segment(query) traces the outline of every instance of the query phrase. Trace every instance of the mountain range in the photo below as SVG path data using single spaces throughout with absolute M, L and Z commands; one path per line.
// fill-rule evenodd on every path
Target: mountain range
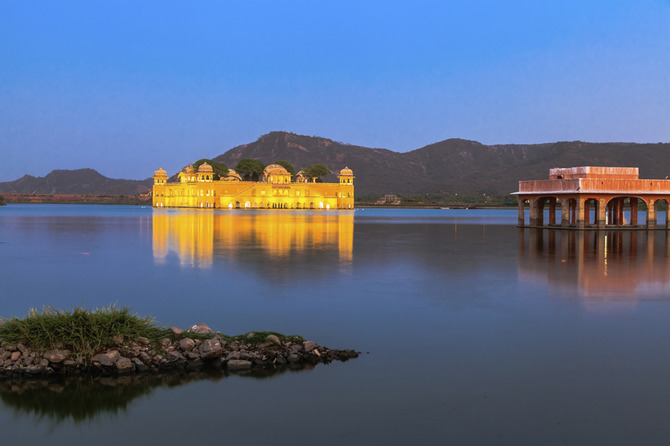
M 92 169 L 77 169 L 75 170 L 54 170 L 44 177 L 38 177 L 26 175 L 14 181 L 0 183 L 0 193 L 37 194 L 71 194 L 94 195 L 136 195 L 148 192 L 153 184 L 153 179 L 137 180 L 113 179 L 106 177 Z
M 378 194 L 445 194 L 505 196 L 517 190 L 518 180 L 547 178 L 549 168 L 592 165 L 640 167 L 641 178 L 664 178 L 670 174 L 670 143 L 645 144 L 633 143 L 591 143 L 579 141 L 533 144 L 485 145 L 475 141 L 459 139 L 449 139 L 404 153 L 395 152 L 381 148 L 371 148 L 341 143 L 326 138 L 275 131 L 264 135 L 254 142 L 235 147 L 212 159 L 233 168 L 242 158 L 256 158 L 267 164 L 280 160 L 287 160 L 300 169 L 316 163 L 323 163 L 335 173 L 346 166 L 354 171 L 357 196 L 370 196 Z M 125 194 L 142 193 L 152 186 L 152 180 L 115 180 L 104 177 L 91 168 L 69 171 L 53 171 L 45 177 L 34 177 L 27 175 L 15 181 L 0 184 L 0 192 L 30 193 Z M 184 160 L 185 165 L 196 160 Z

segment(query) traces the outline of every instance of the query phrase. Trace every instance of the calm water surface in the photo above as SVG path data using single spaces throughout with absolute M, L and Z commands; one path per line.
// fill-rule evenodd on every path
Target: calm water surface
M 116 302 L 164 323 L 185 327 L 200 321 L 231 335 L 258 329 L 300 334 L 325 346 L 369 352 L 354 360 L 268 376 L 197 375 L 106 382 L 64 381 L 42 388 L 0 388 L 0 428 L 3 444 L 171 444 L 200 442 L 248 444 L 509 444 L 513 445 L 632 444 L 658 445 L 670 443 L 670 242 L 665 232 L 585 233 L 518 230 L 516 210 L 361 210 L 345 213 L 155 211 L 147 207 L 15 205 L 0 208 L 0 315 L 25 315 L 29 308 L 46 305 L 98 307 Z

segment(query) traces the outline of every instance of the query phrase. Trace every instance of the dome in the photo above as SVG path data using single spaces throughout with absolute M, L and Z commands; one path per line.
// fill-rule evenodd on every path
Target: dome
M 353 176 L 353 171 L 347 167 L 346 167 L 340 171 L 339 175 L 342 176 Z
M 228 172 L 227 176 L 225 179 L 229 181 L 233 181 L 236 180 L 241 181 L 241 178 L 239 174 L 233 169 L 229 169 Z
M 167 176 L 167 172 L 161 167 L 158 167 L 160 168 L 156 170 L 154 174 L 155 177 L 163 176 Z
M 276 164 L 271 164 L 264 168 L 262 175 L 263 174 L 267 176 L 271 174 L 274 175 L 290 175 L 290 174 L 283 166 Z
M 201 164 L 198 170 L 199 173 L 213 173 L 213 169 L 212 166 L 205 162 Z
M 194 173 L 195 171 L 195 170 L 192 164 L 190 164 L 184 168 L 183 171 L 183 172 L 188 173 Z

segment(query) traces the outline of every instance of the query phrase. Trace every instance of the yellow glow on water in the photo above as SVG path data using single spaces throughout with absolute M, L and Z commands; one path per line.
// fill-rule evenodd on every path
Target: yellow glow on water
M 253 212 L 245 213 L 180 211 L 175 213 L 158 211 L 153 214 L 153 248 L 155 260 L 161 262 L 171 253 L 176 253 L 182 265 L 204 267 L 211 265 L 214 255 L 231 256 L 239 255 L 242 250 L 251 246 L 258 247 L 264 251 L 269 258 L 281 259 L 291 254 L 313 249 L 332 251 L 338 255 L 340 262 L 351 262 L 353 255 L 353 225 L 354 217 L 352 213 L 322 214 L 310 213 L 300 214 L 285 212 Z

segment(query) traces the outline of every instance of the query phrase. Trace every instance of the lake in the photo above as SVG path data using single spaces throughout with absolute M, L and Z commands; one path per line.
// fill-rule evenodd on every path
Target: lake
M 180 444 L 193 443 L 361 445 L 452 444 L 484 445 L 663 444 L 670 442 L 670 239 L 665 231 L 587 232 L 517 229 L 517 210 L 414 210 L 358 209 L 354 212 L 230 211 L 166 210 L 125 206 L 10 205 L 0 209 L 0 316 L 22 316 L 42 306 L 95 308 L 115 303 L 165 324 L 185 328 L 199 321 L 230 335 L 261 329 L 299 335 L 331 348 L 352 348 L 364 353 L 358 358 L 279 374 L 226 375 L 210 373 L 102 381 L 62 380 L 43 385 L 0 386 L 0 431 L 5 444 Z

